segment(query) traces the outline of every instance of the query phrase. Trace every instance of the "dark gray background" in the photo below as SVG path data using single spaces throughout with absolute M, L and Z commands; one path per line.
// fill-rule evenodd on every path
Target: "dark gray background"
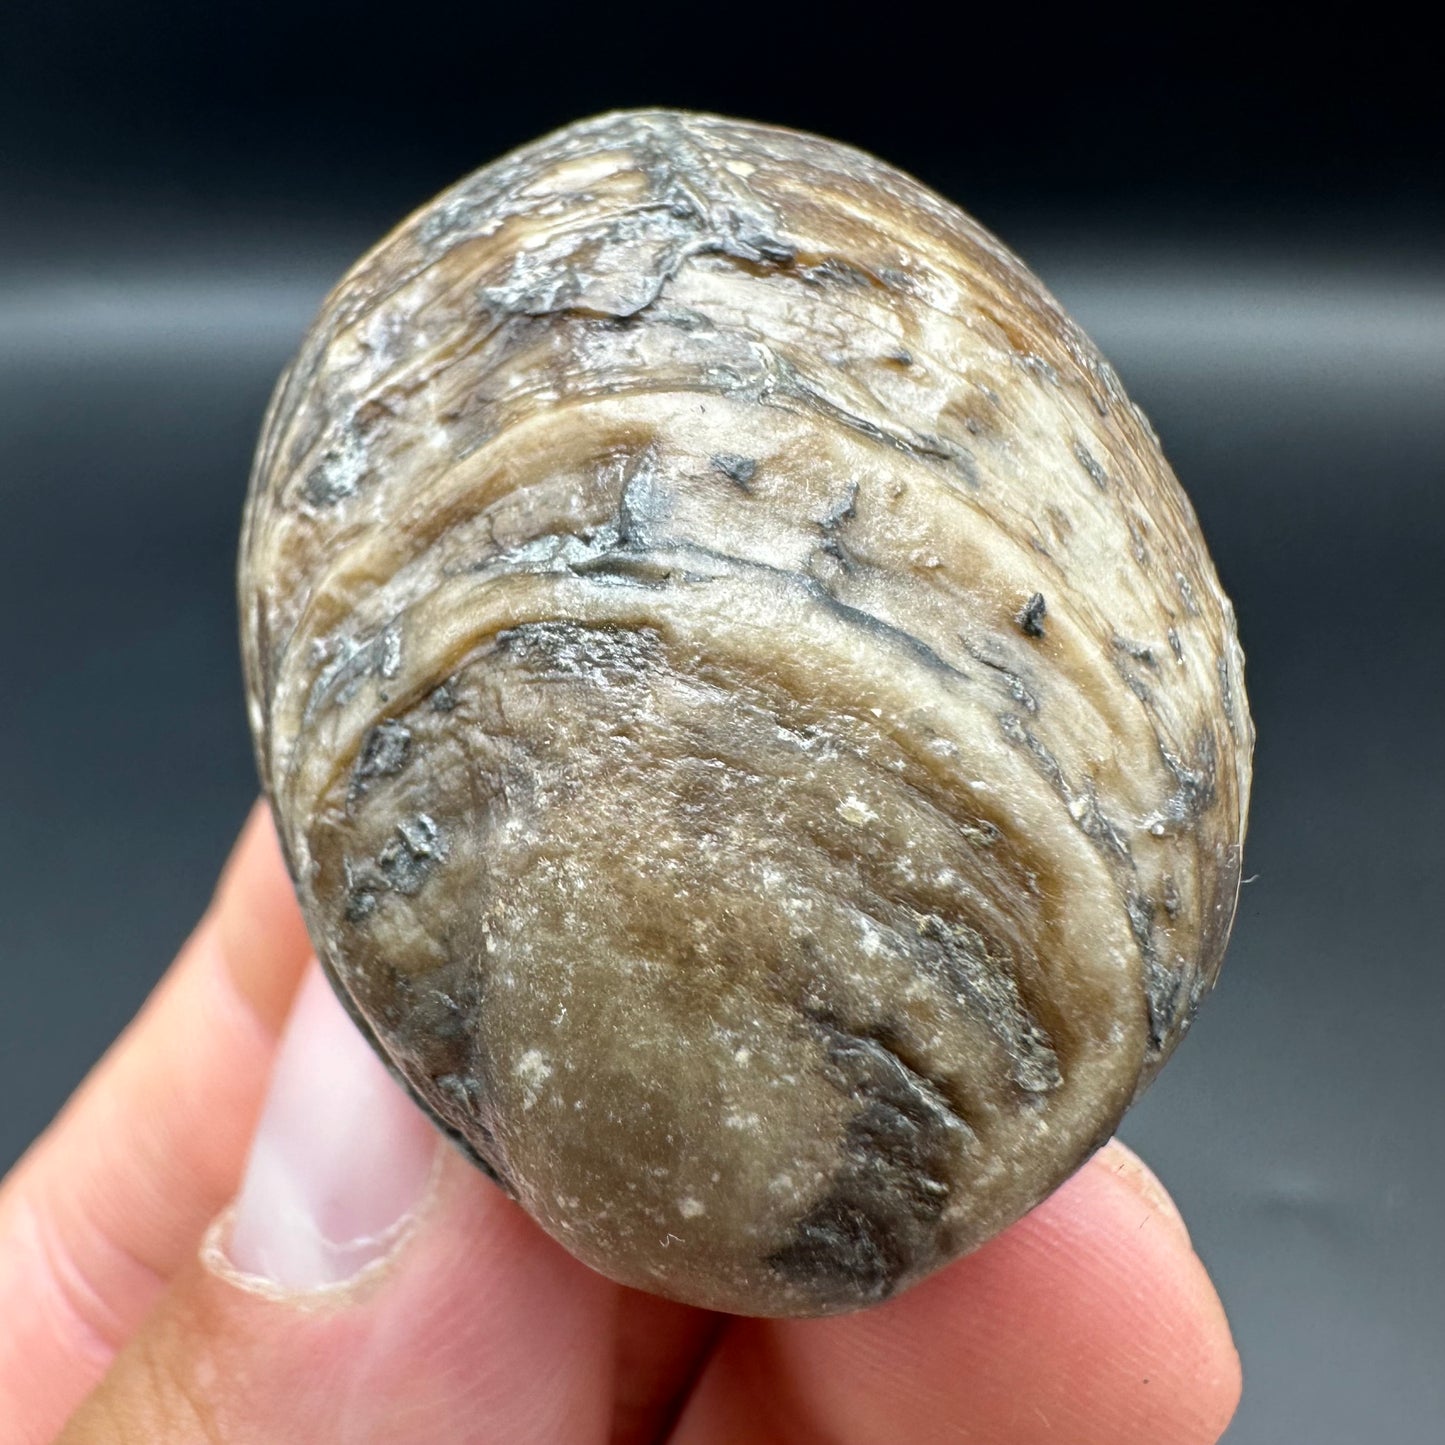
M 1224 979 L 1188 1042 L 1123 1130 L 1175 1193 L 1226 1302 L 1245 1364 L 1246 1392 L 1230 1445 L 1440 1445 L 1445 1379 L 1445 934 L 1441 922 L 1445 711 L 1445 283 L 1433 103 L 1375 17 L 1366 38 L 1316 16 L 1338 45 L 1322 65 L 1236 29 L 1080 27 L 1053 38 L 972 30 L 947 41 L 895 14 L 885 31 L 839 10 L 749 27 L 726 16 L 565 7 L 399 31 L 363 7 L 296 3 L 280 16 L 145 5 L 10 7 L 0 23 L 0 677 L 0 1170 L 18 1156 L 141 1000 L 196 916 L 255 788 L 240 696 L 232 590 L 233 551 L 250 450 L 270 385 L 330 281 L 387 226 L 454 176 L 550 125 L 614 104 L 669 102 L 803 125 L 876 149 L 961 201 L 1025 254 L 1104 349 L 1153 419 L 1195 503 L 1239 613 L 1260 740 L 1245 892 Z

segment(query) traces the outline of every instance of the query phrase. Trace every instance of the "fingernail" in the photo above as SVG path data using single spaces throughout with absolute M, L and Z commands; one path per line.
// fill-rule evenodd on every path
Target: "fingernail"
M 231 1219 L 229 1241 L 221 1246 L 231 1268 L 247 1278 L 237 1282 L 289 1292 L 308 1291 L 346 1283 L 394 1248 L 426 1192 L 437 1150 L 436 1131 L 390 1076 L 336 998 L 315 961 L 304 978 L 281 1041 L 269 1091 Z

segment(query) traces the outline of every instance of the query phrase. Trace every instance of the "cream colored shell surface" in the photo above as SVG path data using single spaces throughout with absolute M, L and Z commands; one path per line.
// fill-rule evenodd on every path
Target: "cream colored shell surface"
M 249 699 L 261 768 L 315 946 L 352 1012 L 414 1095 L 554 1236 L 612 1278 L 705 1306 L 758 1314 L 822 1313 L 872 1303 L 985 1240 L 1041 1199 L 1098 1147 L 1177 1042 L 1219 969 L 1236 901 L 1253 740 L 1234 625 L 1188 501 L 1115 374 L 1024 265 L 968 217 L 893 168 L 828 140 L 714 117 L 643 111 L 584 121 L 489 165 L 425 206 L 357 264 L 328 299 L 276 393 L 258 452 L 245 526 L 240 586 Z

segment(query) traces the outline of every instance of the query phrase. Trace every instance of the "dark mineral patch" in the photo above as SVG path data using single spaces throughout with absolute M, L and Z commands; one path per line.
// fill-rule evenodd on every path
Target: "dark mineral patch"
M 1027 600 L 1016 619 L 1021 631 L 1026 635 L 1033 638 L 1043 638 L 1045 634 L 1044 622 L 1047 612 L 1047 606 L 1044 596 L 1036 591 Z
M 861 1104 L 848 1123 L 843 1144 L 844 1162 L 826 1195 L 797 1223 L 792 1241 L 767 1259 L 770 1266 L 827 1302 L 835 1298 L 883 1299 L 937 1249 L 938 1222 L 948 1199 L 953 1157 L 973 1132 L 949 1104 L 938 1086 L 907 1065 L 881 1036 L 855 1034 L 820 1016 L 810 1021 L 824 1043 L 828 1076 L 837 1090 Z
M 364 741 L 354 774 L 355 782 L 361 787 L 369 779 L 393 776 L 401 772 L 407 760 L 411 743 L 411 732 L 406 726 L 396 720 L 385 720 L 371 727 Z
M 750 489 L 750 484 L 757 471 L 757 462 L 755 458 L 737 454 L 723 453 L 712 456 L 711 463 L 714 468 L 745 491 Z

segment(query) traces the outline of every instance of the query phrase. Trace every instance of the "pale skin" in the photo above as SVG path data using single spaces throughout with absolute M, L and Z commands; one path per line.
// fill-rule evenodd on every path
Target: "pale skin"
M 984 1445 L 1205 1445 L 1221 1436 L 1239 1400 L 1240 1369 L 1222 1307 L 1174 1205 L 1152 1174 L 1119 1143 L 1109 1145 L 1055 1195 L 999 1238 L 893 1301 L 864 1313 L 823 1320 L 761 1321 L 711 1315 L 619 1288 L 574 1261 L 475 1169 L 439 1142 L 435 1180 L 403 1240 L 354 1285 L 315 1293 L 261 1295 L 220 1270 L 201 1243 L 238 1188 L 284 1022 L 311 953 L 266 812 L 258 807 L 248 821 L 206 914 L 146 1006 L 0 1188 L 0 1414 L 6 1445 L 291 1442 L 492 1442 L 523 1445 L 924 1445 L 947 1441 Z

